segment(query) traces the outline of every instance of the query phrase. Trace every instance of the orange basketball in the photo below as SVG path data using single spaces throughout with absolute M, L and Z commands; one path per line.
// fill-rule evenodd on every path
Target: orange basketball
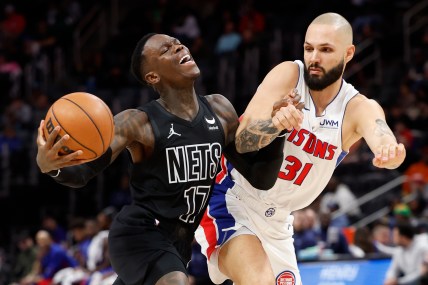
M 108 148 L 112 140 L 114 133 L 114 129 L 113 116 L 108 106 L 98 97 L 88 93 L 80 92 L 75 92 L 64 96 L 55 101 L 48 111 L 46 117 L 43 131 L 46 139 L 53 130 L 58 124 L 62 128 L 57 139 L 67 134 L 71 137 L 60 150 L 60 154 L 65 155 L 81 149 L 83 153 L 78 159 L 94 159 L 102 155 Z

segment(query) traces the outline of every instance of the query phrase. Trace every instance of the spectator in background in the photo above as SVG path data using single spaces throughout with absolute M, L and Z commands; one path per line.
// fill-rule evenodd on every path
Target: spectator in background
M 416 162 L 412 163 L 405 171 L 403 174 L 407 176 L 407 180 L 403 183 L 403 194 L 406 195 L 417 192 L 422 192 L 424 197 L 428 198 L 428 191 L 427 187 L 428 183 L 428 145 L 425 145 L 421 150 L 420 159 Z
M 368 227 L 362 227 L 361 228 L 357 228 L 355 231 L 354 237 L 354 241 L 349 247 L 350 251 L 353 256 L 358 258 L 362 258 L 368 255 L 370 256 L 371 255 L 378 252 L 378 251 L 374 243 L 372 235 Z
M 46 215 L 42 220 L 42 229 L 46 230 L 50 235 L 54 242 L 60 244 L 65 243 L 67 238 L 67 232 L 62 226 L 58 224 L 57 220 L 52 216 L 50 215 Z
M 305 210 L 300 210 L 293 212 L 294 219 L 293 224 L 294 235 L 293 236 L 296 255 L 299 259 L 301 257 L 299 253 L 308 248 L 313 247 L 317 245 L 318 235 L 317 237 L 317 232 L 310 227 L 310 221 L 308 221 L 309 217 L 306 214 Z M 306 251 L 303 256 L 307 257 Z
M 401 284 L 412 285 L 417 284 L 423 273 L 422 266 L 425 258 L 428 253 L 428 244 L 419 242 L 414 239 L 415 234 L 415 230 L 413 226 L 407 223 L 397 223 L 393 230 L 393 239 L 398 248 L 394 253 L 390 266 L 386 274 L 384 285 L 394 285 Z
M 1 33 L 7 38 L 15 39 L 19 37 L 24 31 L 26 26 L 26 21 L 25 17 L 21 13 L 17 12 L 15 8 L 16 7 L 11 4 L 7 4 L 4 9 L 5 15 L 5 19 L 0 23 Z
M 236 78 L 237 76 L 236 71 L 238 64 L 238 55 L 237 51 L 240 44 L 242 40 L 240 34 L 236 31 L 235 27 L 235 23 L 230 19 L 226 19 L 226 21 L 224 24 L 224 31 L 217 40 L 215 48 L 215 52 L 218 56 L 218 69 L 217 71 L 218 75 L 217 82 L 218 90 L 225 96 L 233 103 L 235 103 L 235 98 Z
M 335 254 L 350 254 L 348 242 L 346 238 L 341 229 L 337 227 L 331 226 L 331 213 L 320 213 L 320 224 L 319 241 L 323 242 L 322 250 L 331 250 Z
M 351 189 L 336 176 L 332 176 L 325 189 L 322 197 L 320 203 L 320 212 L 330 212 L 339 210 L 345 214 L 352 222 L 358 220 L 361 215 L 361 211 L 360 206 L 356 205 L 357 197 L 352 193 Z
M 57 272 L 62 269 L 68 267 L 73 267 L 77 265 L 77 262 L 67 253 L 65 249 L 58 244 L 54 243 L 48 231 L 41 230 L 36 233 L 36 239 L 38 250 L 38 257 L 32 272 L 25 277 L 21 281 L 21 285 L 29 285 L 34 283 L 38 283 L 40 285 L 45 285 L 50 284 L 52 279 Z
M 118 211 L 113 207 L 107 207 L 100 212 L 97 216 L 98 233 L 93 237 L 89 246 L 88 251 L 87 268 L 91 274 L 90 278 L 89 283 L 97 281 L 101 282 L 102 278 L 112 277 L 112 284 L 116 279 L 117 275 L 115 275 L 111 266 L 110 260 L 108 252 L 108 244 L 107 240 L 109 232 L 110 227 L 114 217 Z
M 182 43 L 190 48 L 192 47 L 194 42 L 200 35 L 200 29 L 197 18 L 196 18 L 195 14 L 191 12 L 189 7 L 184 7 L 182 13 L 177 13 L 181 15 L 177 22 L 172 28 L 173 35 L 182 42 Z
M 390 228 L 387 224 L 387 222 L 384 223 L 382 222 L 375 224 L 372 230 L 372 232 L 374 244 L 376 248 L 379 252 L 389 256 L 392 256 L 395 250 L 392 239 L 392 234 Z
M 71 255 L 77 262 L 77 266 L 73 267 L 68 267 L 61 270 L 56 273 L 53 278 L 53 283 L 57 285 L 71 285 L 86 280 L 89 276 L 89 272 L 86 267 L 87 260 L 88 254 L 88 249 L 93 236 L 89 233 L 85 219 L 81 218 L 74 218 L 70 223 L 70 229 L 72 241 L 73 243 L 69 249 Z
M 28 232 L 23 232 L 18 236 L 17 241 L 17 246 L 19 251 L 13 264 L 12 273 L 12 283 L 19 283 L 20 280 L 26 276 L 32 271 L 34 264 L 36 260 L 37 254 L 36 245 L 35 247 L 33 239 Z
M 2 92 L 4 98 L 0 99 L 0 103 L 6 104 L 7 100 L 11 98 L 15 98 L 19 95 L 20 87 L 20 82 L 23 71 L 20 65 L 17 61 L 13 60 L 4 52 L 0 51 L 0 82 L 2 86 L 0 89 Z

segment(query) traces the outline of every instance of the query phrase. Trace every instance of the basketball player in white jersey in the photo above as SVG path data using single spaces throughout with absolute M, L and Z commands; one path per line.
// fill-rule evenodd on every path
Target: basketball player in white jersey
M 361 94 L 342 78 L 345 67 L 354 55 L 355 47 L 352 43 L 352 28 L 347 20 L 335 13 L 326 13 L 317 17 L 307 28 L 304 45 L 304 63 L 298 60 L 280 63 L 270 71 L 260 85 L 245 112 L 236 136 L 237 149 L 242 153 L 257 150 L 268 144 L 283 130 L 287 131 L 284 149 L 284 159 L 275 185 L 267 191 L 257 190 L 224 159 L 222 159 L 222 171 L 217 178 L 214 192 L 196 237 L 208 259 L 210 276 L 215 283 L 219 284 L 227 278 L 233 280 L 235 285 L 252 284 L 277 284 L 298 285 L 302 283 L 293 246 L 292 212 L 310 205 L 325 187 L 335 169 L 354 143 L 363 137 L 374 154 L 373 163 L 375 167 L 392 169 L 398 167 L 405 158 L 404 145 L 399 144 L 385 121 L 385 115 L 379 104 Z M 289 106 L 272 113 L 272 106 L 293 88 L 299 93 L 304 107 L 302 111 Z

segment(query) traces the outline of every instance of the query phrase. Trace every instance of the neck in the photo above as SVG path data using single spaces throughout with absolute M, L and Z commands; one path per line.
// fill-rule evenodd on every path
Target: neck
M 316 112 L 318 116 L 322 114 L 328 105 L 337 95 L 341 87 L 342 83 L 342 78 L 340 78 L 340 79 L 324 89 L 320 91 L 318 91 L 310 90 L 310 92 L 316 108 Z
M 162 93 L 157 101 L 169 112 L 174 115 L 183 119 L 191 121 L 195 118 L 199 110 L 199 107 L 195 91 L 193 88 L 191 92 L 187 91 L 178 91 Z

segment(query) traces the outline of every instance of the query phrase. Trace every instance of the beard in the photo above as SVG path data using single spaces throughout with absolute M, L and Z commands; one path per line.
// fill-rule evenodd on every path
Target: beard
M 309 66 L 308 68 L 304 62 L 304 79 L 308 87 L 312 90 L 316 91 L 320 91 L 324 89 L 336 81 L 342 76 L 343 72 L 344 64 L 344 59 L 339 64 L 327 72 L 321 67 L 316 63 Z M 319 68 L 323 72 L 323 76 L 314 76 L 309 74 L 309 67 Z

